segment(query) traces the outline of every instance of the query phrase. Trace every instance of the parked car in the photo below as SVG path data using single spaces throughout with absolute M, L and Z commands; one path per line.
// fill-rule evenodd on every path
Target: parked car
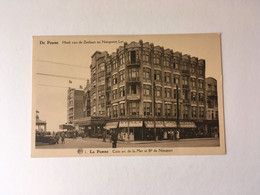
M 36 135 L 36 142 L 40 142 L 44 143 L 55 144 L 57 143 L 58 139 L 55 135 L 51 134 L 51 132 L 37 132 Z

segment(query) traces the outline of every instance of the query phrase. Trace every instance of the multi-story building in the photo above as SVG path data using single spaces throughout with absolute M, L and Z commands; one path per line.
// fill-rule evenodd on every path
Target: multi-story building
M 116 51 L 110 55 L 106 52 L 96 52 L 92 55 L 91 74 L 91 117 L 99 117 L 106 121 L 105 129 L 116 129 L 121 137 L 138 140 L 139 139 L 154 138 L 156 135 L 160 139 L 167 139 L 170 131 L 176 130 L 177 126 L 177 118 L 179 118 L 180 126 L 181 136 L 191 136 L 191 132 L 195 133 L 199 129 L 204 129 L 204 122 L 206 115 L 205 80 L 205 60 L 194 57 L 167 49 L 141 41 L 137 42 L 125 43 L 119 47 Z M 179 101 L 179 117 L 177 115 L 177 98 Z
M 219 129 L 218 116 L 218 105 L 217 86 L 217 80 L 211 77 L 207 77 L 209 78 L 206 78 L 206 90 L 207 102 L 206 106 L 207 118 L 206 116 L 207 124 L 207 132 L 209 135 L 218 134 Z
M 84 90 L 84 115 L 86 117 L 90 117 L 91 115 L 91 94 L 90 96 L 91 90 L 91 85 L 88 79 L 87 82 L 86 86 Z
M 82 90 L 77 90 L 73 88 L 69 88 L 68 90 L 67 97 L 67 123 L 69 124 L 73 124 L 75 119 L 83 118 L 84 116 L 84 91 Z

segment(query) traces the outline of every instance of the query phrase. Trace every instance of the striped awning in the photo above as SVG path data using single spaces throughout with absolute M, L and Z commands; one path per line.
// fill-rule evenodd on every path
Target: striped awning
M 142 121 L 128 121 L 130 122 L 126 121 L 121 121 L 119 122 L 119 126 L 120 128 L 131 127 L 142 127 Z
M 164 123 L 166 128 L 176 128 L 177 126 L 176 122 L 174 121 L 165 121 Z
M 165 126 L 164 121 L 156 121 L 155 123 L 155 127 L 158 128 L 164 128 Z M 154 121 L 145 121 L 145 124 L 146 128 L 154 128 Z
M 196 124 L 193 122 L 180 122 L 180 127 L 183 128 L 196 128 Z
M 106 123 L 106 125 L 104 127 L 104 129 L 108 130 L 112 129 L 116 129 L 118 125 L 118 122 L 110 122 Z

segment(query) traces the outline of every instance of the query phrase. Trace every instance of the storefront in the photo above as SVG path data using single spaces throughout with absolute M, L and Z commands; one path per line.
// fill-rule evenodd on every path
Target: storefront
M 197 127 L 195 123 L 194 122 L 186 121 L 181 121 L 180 124 L 180 137 L 181 139 L 190 138 L 196 138 L 198 135 L 197 131 Z
M 131 141 L 136 140 L 140 140 L 142 139 L 143 123 L 142 121 L 120 121 L 119 124 L 118 132 L 119 140 L 127 140 Z

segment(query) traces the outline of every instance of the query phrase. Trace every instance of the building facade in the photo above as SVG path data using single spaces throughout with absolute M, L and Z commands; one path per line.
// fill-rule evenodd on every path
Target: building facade
M 105 129 L 109 130 L 113 129 L 117 131 L 122 139 L 130 139 L 135 140 L 160 138 L 165 139 L 169 138 L 170 132 L 175 131 L 177 127 L 176 121 L 179 117 L 181 137 L 192 136 L 205 128 L 204 124 L 206 117 L 205 65 L 205 60 L 194 57 L 157 46 L 146 42 L 140 41 L 138 42 L 124 43 L 124 45 L 119 47 L 115 52 L 109 55 L 107 52 L 96 52 L 92 55 L 91 74 L 91 117 L 99 117 L 106 121 Z M 177 98 L 179 103 L 179 116 L 177 112 Z
M 77 90 L 73 88 L 69 88 L 68 90 L 67 97 L 67 123 L 70 124 L 74 124 L 74 120 L 85 117 L 84 116 L 84 91 L 82 90 Z
M 207 134 L 209 134 L 211 136 L 215 136 L 218 134 L 219 130 L 219 123 L 218 116 L 219 118 L 218 109 L 218 104 L 217 85 L 217 80 L 211 77 L 207 77 L 209 78 L 206 78 L 206 92 L 207 102 L 206 106 L 207 118 L 206 116 L 207 124 Z

